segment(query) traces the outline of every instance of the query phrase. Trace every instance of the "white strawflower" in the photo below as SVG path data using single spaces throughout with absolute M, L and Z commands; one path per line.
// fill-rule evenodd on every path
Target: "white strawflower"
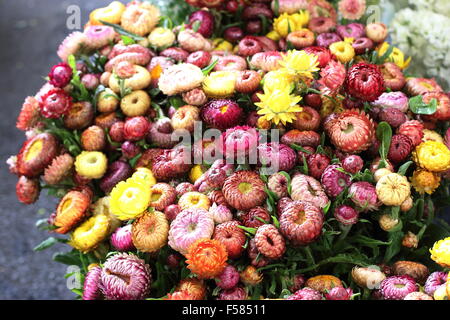
M 202 70 L 198 67 L 194 65 L 190 64 L 183 63 L 183 64 L 174 65 L 169 67 L 170 68 L 165 69 L 159 80 L 159 88 L 165 95 L 171 96 L 189 91 L 200 86 L 204 80 L 204 76 Z

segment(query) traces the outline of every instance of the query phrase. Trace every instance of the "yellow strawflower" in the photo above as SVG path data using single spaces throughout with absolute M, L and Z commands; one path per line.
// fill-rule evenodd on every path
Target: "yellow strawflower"
M 329 48 L 332 54 L 334 54 L 339 61 L 339 62 L 344 63 L 350 62 L 355 56 L 355 51 L 350 41 L 346 40 L 348 41 L 341 41 L 331 44 Z
M 108 161 L 105 155 L 101 152 L 92 152 L 84 151 L 76 157 L 75 164 L 75 169 L 77 173 L 83 177 L 90 179 L 98 179 L 102 178 L 105 173 L 107 169 Z
M 450 268 L 450 237 L 445 238 L 445 239 L 438 241 L 434 244 L 432 249 L 430 249 L 431 257 L 434 261 L 443 267 L 448 268 Z
M 412 153 L 413 159 L 418 166 L 432 172 L 442 172 L 450 169 L 450 151 L 444 143 L 430 140 L 422 143 L 416 147 L 415 151 Z
M 225 98 L 233 95 L 235 91 L 235 86 L 237 78 L 236 73 L 229 71 L 216 71 L 218 72 L 213 72 L 203 80 L 203 90 L 208 97 L 213 98 Z
M 441 178 L 437 174 L 421 169 L 417 169 L 413 174 L 411 181 L 412 185 L 418 193 L 422 194 L 426 193 L 431 195 L 440 185 Z
M 319 66 L 318 57 L 315 55 L 306 53 L 304 50 L 299 51 L 297 50 L 291 50 L 286 53 L 281 55 L 283 59 L 279 62 L 280 66 L 285 68 L 294 74 L 300 77 L 312 79 L 313 77 L 313 73 L 319 71 L 318 64 Z
M 268 38 L 275 41 L 279 41 L 281 38 L 280 34 L 279 34 L 274 30 L 270 31 L 266 36 Z
M 214 51 L 232 51 L 233 49 L 233 45 L 229 42 L 221 38 L 217 38 L 213 40 Z
M 255 104 L 259 107 L 258 114 L 262 116 L 261 118 L 270 122 L 272 122 L 276 125 L 280 123 L 284 124 L 293 122 L 296 118 L 296 113 L 303 111 L 302 107 L 297 104 L 303 99 L 299 96 L 291 95 L 289 91 L 285 90 L 274 90 L 274 91 L 256 95 L 261 101 Z
M 74 230 L 68 243 L 74 248 L 83 252 L 87 252 L 91 251 L 97 247 L 108 235 L 110 222 L 108 217 L 104 215 L 97 215 L 90 218 Z
M 208 211 L 211 205 L 211 203 L 208 197 L 208 196 L 198 192 L 188 192 L 184 194 L 183 194 L 179 200 L 178 204 L 181 208 L 183 210 L 191 208 L 200 208 L 204 209 Z
M 404 69 L 408 67 L 411 61 L 411 57 L 405 60 L 405 56 L 403 52 L 398 48 L 394 47 L 392 52 L 388 59 L 392 62 L 396 64 L 399 68 Z M 379 56 L 383 56 L 386 53 L 390 46 L 389 43 L 385 42 L 378 48 L 377 52 Z
M 111 212 L 119 219 L 123 221 L 135 218 L 142 214 L 148 207 L 151 201 L 151 192 L 148 185 L 132 178 L 131 178 L 126 181 L 123 181 L 117 184 L 111 192 L 110 205 Z
M 282 90 L 280 91 L 287 90 L 290 94 L 295 86 L 295 82 L 297 79 L 296 75 L 290 72 L 287 68 L 282 68 L 277 70 L 268 72 L 264 77 L 263 82 L 263 86 L 264 92 L 272 92 L 276 90 Z
M 278 33 L 281 37 L 286 38 L 290 32 L 298 31 L 309 23 L 310 16 L 308 11 L 301 11 L 298 13 L 290 15 L 286 13 L 284 13 L 278 17 L 279 18 L 274 19 L 273 26 L 274 31 Z
M 189 180 L 192 182 L 190 183 L 195 183 L 206 171 L 204 167 L 201 165 L 196 165 L 190 170 L 189 175 Z
M 149 188 L 157 183 L 157 182 L 151 170 L 147 168 L 143 167 L 141 167 L 136 170 L 136 172 L 132 175 L 131 179 L 135 181 L 140 181 L 141 183 L 146 184 Z

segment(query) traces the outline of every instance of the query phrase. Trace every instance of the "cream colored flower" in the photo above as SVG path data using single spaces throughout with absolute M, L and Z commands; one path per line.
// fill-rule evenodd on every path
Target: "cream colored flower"
M 204 79 L 204 76 L 201 69 L 195 65 L 183 63 L 183 64 L 174 65 L 164 70 L 164 71 L 159 80 L 159 88 L 165 95 L 172 96 L 180 93 L 187 92 L 201 85 Z
M 156 47 L 160 48 L 170 46 L 175 42 L 176 38 L 174 33 L 169 29 L 161 27 L 158 27 L 153 30 L 150 34 L 148 38 L 150 44 Z
M 392 173 L 382 177 L 378 182 L 376 186 L 376 192 L 378 197 L 382 203 L 388 206 L 400 206 L 410 195 L 411 191 L 411 187 L 409 182 L 407 178 L 396 173 Z

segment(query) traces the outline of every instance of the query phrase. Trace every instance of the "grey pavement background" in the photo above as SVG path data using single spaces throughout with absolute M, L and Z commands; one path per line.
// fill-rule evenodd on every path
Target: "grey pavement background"
M 0 117 L 0 299 L 71 299 L 74 295 L 66 288 L 64 277 L 67 267 L 51 260 L 52 254 L 65 246 L 58 246 L 39 253 L 32 252 L 32 248 L 46 238 L 48 234 L 35 228 L 35 221 L 44 217 L 56 206 L 44 193 L 38 203 L 32 206 L 20 205 L 15 198 L 15 188 L 16 178 L 9 174 L 5 161 L 12 154 L 16 154 L 24 139 L 23 134 L 15 128 L 15 120 L 25 97 L 36 93 L 42 85 L 50 67 L 58 62 L 56 51 L 58 45 L 70 31 L 66 28 L 67 10 L 68 5 L 80 5 L 83 24 L 87 21 L 89 12 L 93 9 L 108 4 L 108 0 L 83 1 L 79 0 L 62 1 L 58 0 L 0 0 L 0 106 L 2 113 Z M 45 208 L 45 215 L 39 217 L 38 212 L 40 208 Z
M 38 254 L 32 251 L 33 247 L 48 237 L 48 234 L 35 228 L 36 219 L 47 217 L 56 204 L 44 194 L 36 205 L 30 206 L 20 205 L 15 198 L 15 188 L 16 178 L 8 172 L 5 161 L 12 154 L 16 154 L 24 139 L 23 134 L 15 128 L 15 122 L 21 106 L 26 96 L 35 94 L 42 85 L 51 66 L 59 62 L 56 53 L 57 46 L 70 31 L 66 28 L 67 7 L 71 5 L 80 5 L 83 24 L 87 21 L 89 12 L 93 9 L 108 4 L 111 0 L 72 0 L 68 1 L 52 0 L 0 0 L 0 106 L 2 113 L 0 117 L 0 299 L 70 299 L 75 296 L 66 288 L 64 277 L 66 266 L 51 261 L 52 255 L 62 248 L 68 250 L 66 246 L 56 246 Z M 44 215 L 39 216 L 38 211 L 44 211 Z

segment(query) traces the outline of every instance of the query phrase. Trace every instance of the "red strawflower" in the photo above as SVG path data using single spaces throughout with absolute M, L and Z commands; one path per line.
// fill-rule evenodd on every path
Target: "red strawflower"
M 229 100 L 212 100 L 204 106 L 201 110 L 201 116 L 204 121 L 210 126 L 219 130 L 223 130 L 237 126 L 241 122 L 244 115 L 243 111 L 235 101 Z
M 49 74 L 48 75 L 50 84 L 54 86 L 59 88 L 63 88 L 69 84 L 71 80 L 73 72 L 71 67 L 66 63 L 60 63 L 54 66 L 53 66 Z
M 216 226 L 213 235 L 213 239 L 220 241 L 226 248 L 229 258 L 235 259 L 241 256 L 244 250 L 243 246 L 246 241 L 245 231 L 238 227 L 241 224 L 237 221 L 229 221 L 220 224 Z
M 373 121 L 363 112 L 356 109 L 351 110 L 346 110 L 325 123 L 324 127 L 332 142 L 337 148 L 344 152 L 356 154 L 366 150 L 372 145 L 375 139 L 375 127 Z
M 319 68 L 324 68 L 331 61 L 333 56 L 331 52 L 328 48 L 316 46 L 311 46 L 313 47 L 308 47 L 303 50 L 309 54 L 313 54 L 317 56 L 319 64 Z
M 375 100 L 385 91 L 384 84 L 384 79 L 379 67 L 375 65 L 362 62 L 352 66 L 348 71 L 345 83 L 345 88 L 347 93 L 353 97 L 361 100 L 370 102 Z
M 251 209 L 241 217 L 242 223 L 243 223 L 245 227 L 256 228 L 258 228 L 266 223 L 270 222 L 270 217 L 269 213 L 265 208 L 261 207 L 256 207 Z
M 53 118 L 55 119 L 67 114 L 72 106 L 72 97 L 63 90 L 59 88 L 56 88 L 49 91 L 41 97 L 40 103 L 40 107 L 41 113 L 44 117 L 49 118 Z
M 320 209 L 307 202 L 301 201 L 294 201 L 285 208 L 280 217 L 280 230 L 285 237 L 291 241 L 293 245 L 300 246 L 307 245 L 316 240 L 321 235 L 324 219 L 323 214 Z
M 412 142 L 414 147 L 420 144 L 422 141 L 424 134 L 423 129 L 424 131 L 424 127 L 423 123 L 417 120 L 411 120 L 404 123 L 399 127 L 398 132 L 398 133 L 406 136 L 410 138 Z
M 396 134 L 392 138 L 388 155 L 388 159 L 394 163 L 399 163 L 407 159 L 407 158 L 411 153 L 413 149 L 413 143 L 410 138 L 402 134 Z
M 323 154 L 318 153 L 308 157 L 307 162 L 309 173 L 308 171 L 309 175 L 315 178 L 320 180 L 321 177 L 326 168 L 330 165 L 331 161 L 331 159 L 327 156 Z
M 275 226 L 270 224 L 265 224 L 258 228 L 254 238 L 255 240 L 256 248 L 265 256 L 271 259 L 278 259 L 282 257 L 286 249 L 285 241 L 283 237 Z
M 16 185 L 16 194 L 17 198 L 20 202 L 28 205 L 34 203 L 38 199 L 40 191 L 39 179 L 31 179 L 24 176 L 21 176 L 18 181 Z
M 352 155 L 345 157 L 342 162 L 343 169 L 347 172 L 352 174 L 356 174 L 358 172 L 362 169 L 364 165 L 364 161 L 363 160 L 360 156 L 356 155 Z
M 124 136 L 126 140 L 137 141 L 142 139 L 146 136 L 149 131 L 150 127 L 150 124 L 148 120 L 144 117 L 140 116 L 141 117 L 133 117 L 126 120 L 124 126 Z
M 219 241 L 206 239 L 200 239 L 191 244 L 186 255 L 188 268 L 201 279 L 209 279 L 214 278 L 220 275 L 226 266 L 226 262 L 228 258 L 226 247 Z

